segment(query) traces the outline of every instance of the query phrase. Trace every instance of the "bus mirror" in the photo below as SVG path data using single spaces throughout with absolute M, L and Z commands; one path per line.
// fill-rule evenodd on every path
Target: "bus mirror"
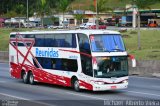
M 132 63 L 132 67 L 136 67 L 136 61 L 134 56 L 133 55 L 129 55 L 127 56 L 131 59 Z

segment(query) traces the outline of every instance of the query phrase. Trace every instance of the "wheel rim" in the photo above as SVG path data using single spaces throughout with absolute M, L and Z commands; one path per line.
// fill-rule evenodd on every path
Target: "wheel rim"
M 33 84 L 33 79 L 34 81 L 33 75 L 34 74 L 30 74 L 30 83 Z
M 23 75 L 23 81 L 26 82 L 27 78 L 27 76 L 25 72 Z
M 79 91 L 79 83 L 77 79 L 74 84 L 74 87 L 76 91 Z

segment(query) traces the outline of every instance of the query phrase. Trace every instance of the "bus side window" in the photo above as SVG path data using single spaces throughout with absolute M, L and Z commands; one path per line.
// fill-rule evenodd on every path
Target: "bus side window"
M 62 71 L 77 72 L 78 68 L 78 64 L 76 59 L 68 59 L 54 58 L 39 57 L 36 57 L 37 60 L 42 67 L 42 68 L 46 69 L 50 69 Z M 36 63 L 34 59 L 33 58 L 33 62 L 36 68 L 39 68 L 38 64 Z M 72 63 L 72 65 L 69 64 Z
M 76 48 L 77 47 L 76 42 L 76 38 L 75 34 L 72 34 L 72 48 Z
M 87 54 L 91 54 L 90 46 L 88 37 L 86 35 L 82 34 L 78 34 L 79 48 L 81 53 L 82 52 L 87 53 Z
M 16 35 L 10 35 L 10 38 L 16 38 Z
M 35 35 L 35 46 L 42 47 L 44 46 L 44 40 L 45 42 L 44 35 Z
M 43 60 L 43 67 L 46 69 L 52 69 L 52 62 L 50 58 L 46 58 L 44 59 Z
M 62 66 L 62 64 L 61 59 L 56 59 L 55 69 L 57 70 L 61 70 Z

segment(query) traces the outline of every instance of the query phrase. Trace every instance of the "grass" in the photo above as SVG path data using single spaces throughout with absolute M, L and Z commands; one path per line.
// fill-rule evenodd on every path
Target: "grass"
M 131 4 L 129 3 L 133 0 L 107 0 L 106 5 L 106 7 L 113 8 L 113 9 L 116 8 L 125 8 L 126 6 L 126 4 Z M 93 3 L 94 0 L 75 0 L 71 5 L 72 8 L 75 9 L 83 9 L 81 10 L 85 9 L 89 9 L 89 6 L 94 4 Z M 150 7 L 153 9 L 159 9 L 160 5 L 160 3 L 153 3 L 155 4 L 151 4 Z
M 160 30 L 141 30 L 141 37 L 140 35 L 141 41 L 141 50 L 138 50 L 137 41 L 138 37 L 137 39 L 137 31 L 130 30 L 130 31 L 125 32 L 121 33 L 123 37 L 126 47 L 127 50 L 129 54 L 131 54 L 135 55 L 136 59 L 139 60 L 160 60 Z M 0 51 L 6 51 L 8 50 L 9 34 L 11 32 L 15 30 L 11 29 L 2 29 L 1 27 L 0 32 Z M 26 31 L 27 29 L 19 29 L 19 31 Z M 28 29 L 30 30 L 35 30 L 33 29 Z
M 160 30 L 141 30 L 140 32 L 141 50 L 138 50 L 138 36 L 137 31 L 128 31 L 124 33 L 121 34 L 128 37 L 124 37 L 124 42 L 125 42 L 128 53 L 133 54 L 136 56 L 136 59 L 141 60 L 160 60 L 160 42 L 159 44 L 160 40 Z

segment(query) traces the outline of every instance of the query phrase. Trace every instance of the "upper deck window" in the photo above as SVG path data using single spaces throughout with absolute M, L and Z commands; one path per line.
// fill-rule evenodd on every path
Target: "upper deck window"
M 94 52 L 121 52 L 125 51 L 125 47 L 121 36 L 118 34 L 98 34 L 94 35 L 90 35 L 90 38 L 92 50 Z
M 77 47 L 76 42 L 76 38 L 75 34 L 71 34 L 73 33 L 69 34 L 53 34 L 39 35 L 35 35 L 35 41 L 36 41 L 34 46 L 43 47 L 66 47 L 75 48 Z

